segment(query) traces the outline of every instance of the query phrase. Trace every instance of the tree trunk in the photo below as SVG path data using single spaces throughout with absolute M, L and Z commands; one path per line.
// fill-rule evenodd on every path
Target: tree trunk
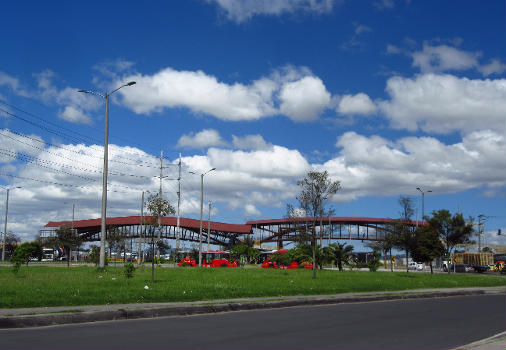
M 392 255 L 392 251 L 390 248 L 390 262 L 391 272 L 393 272 L 393 262 Z
M 409 269 L 408 256 L 408 251 L 406 248 L 405 252 L 406 262 L 406 272 L 409 273 Z
M 316 233 L 313 225 L 313 238 L 312 242 L 313 248 L 313 279 L 316 279 Z
M 431 260 L 430 262 L 430 266 L 431 274 L 433 274 L 433 265 Z

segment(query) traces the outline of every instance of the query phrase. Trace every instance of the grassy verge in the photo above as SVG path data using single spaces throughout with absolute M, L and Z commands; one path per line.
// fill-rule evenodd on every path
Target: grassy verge
M 318 271 L 318 279 L 312 280 L 312 271 L 306 270 L 238 269 L 156 268 L 156 282 L 151 284 L 151 268 L 143 267 L 136 270 L 133 278 L 127 280 L 123 275 L 123 267 L 108 267 L 106 271 L 100 272 L 94 267 L 83 266 L 67 268 L 63 267 L 35 266 L 22 267 L 17 275 L 13 274 L 10 267 L 0 267 L 0 308 L 88 305 L 128 303 L 163 302 L 209 300 L 230 298 L 328 294 L 352 292 L 385 291 L 426 288 L 470 287 L 479 286 L 497 286 L 506 285 L 506 278 L 501 276 L 491 276 L 476 274 L 431 274 L 391 272 L 335 271 Z

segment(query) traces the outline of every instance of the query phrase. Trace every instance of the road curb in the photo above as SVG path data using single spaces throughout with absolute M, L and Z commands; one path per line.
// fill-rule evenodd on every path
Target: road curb
M 100 311 L 86 311 L 74 313 L 58 313 L 31 315 L 9 316 L 0 317 L 0 329 L 37 327 L 66 324 L 86 323 L 90 322 L 147 318 L 219 313 L 224 312 L 241 311 L 317 305 L 326 305 L 347 303 L 366 302 L 430 298 L 464 296 L 472 296 L 490 294 L 484 290 L 471 290 L 469 291 L 456 291 L 413 293 L 399 292 L 399 294 L 366 296 L 341 297 L 337 295 L 333 297 L 327 297 L 309 296 L 305 298 L 290 299 L 289 297 L 279 297 L 287 300 L 276 301 L 216 303 L 208 302 L 203 305 L 180 306 L 176 305 L 152 308 L 134 309 L 123 309 Z
M 506 337 L 506 332 L 502 332 L 488 338 L 484 339 L 452 349 L 453 350 L 502 350 L 506 345 L 505 339 Z

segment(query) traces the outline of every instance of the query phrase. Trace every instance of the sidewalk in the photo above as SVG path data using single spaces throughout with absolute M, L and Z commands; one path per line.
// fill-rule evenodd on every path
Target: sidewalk
M 128 304 L 98 305 L 47 307 L 14 309 L 0 309 L 0 328 L 15 328 L 36 327 L 63 324 L 129 319 L 200 314 L 246 310 L 252 310 L 312 305 L 318 305 L 408 299 L 498 294 L 506 295 L 506 287 L 489 287 L 430 289 L 423 289 L 400 291 L 348 293 L 342 294 L 306 296 L 286 296 L 219 300 L 187 302 Z M 455 350 L 503 350 L 506 346 L 506 337 L 505 332 L 485 340 L 454 349 Z

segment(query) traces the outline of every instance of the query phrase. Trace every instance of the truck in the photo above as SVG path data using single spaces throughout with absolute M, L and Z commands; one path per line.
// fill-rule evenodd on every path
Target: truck
M 452 270 L 453 266 L 452 263 L 455 264 L 455 268 L 459 268 L 463 272 L 467 272 L 473 270 L 476 272 L 482 273 L 489 270 L 494 267 L 494 257 L 492 253 L 488 253 L 481 252 L 477 253 L 463 252 L 453 254 L 451 262 L 447 262 L 443 262 L 443 270 L 448 272 L 448 265 Z

